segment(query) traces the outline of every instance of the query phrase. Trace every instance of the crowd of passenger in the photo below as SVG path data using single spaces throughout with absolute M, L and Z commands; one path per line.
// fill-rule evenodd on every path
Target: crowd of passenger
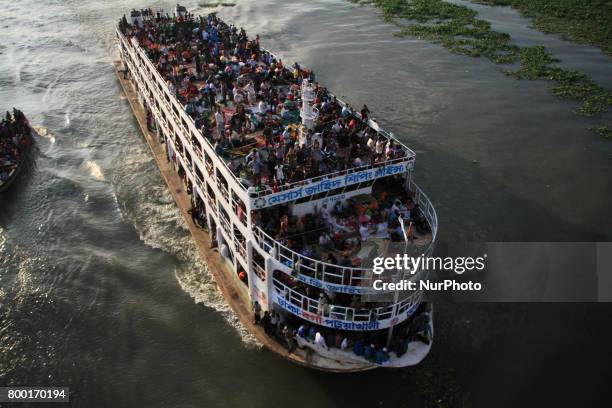
M 379 135 L 365 123 L 370 113 L 366 105 L 358 115 L 350 106 L 342 104 L 315 80 L 314 73 L 296 63 L 290 68 L 285 67 L 282 61 L 261 49 L 259 36 L 249 40 L 244 29 L 224 23 L 214 13 L 204 17 L 190 14 L 170 16 L 162 11 L 143 10 L 144 21 L 129 23 L 124 15 L 118 26 L 126 36 L 136 38 L 198 128 L 211 143 L 217 154 L 227 159 L 232 170 L 247 185 L 257 189 L 278 191 L 285 185 L 336 171 L 373 164 L 405 156 L 405 152 L 400 145 Z M 301 84 L 305 79 L 313 84 L 315 98 L 313 102 L 318 115 L 314 128 L 308 131 L 300 126 L 300 112 Z
M 405 321 L 395 326 L 392 338 L 387 347 L 388 330 L 368 331 L 359 332 L 336 330 L 307 322 L 302 319 L 289 315 L 284 315 L 275 311 L 262 313 L 262 307 L 256 300 L 253 304 L 254 322 L 262 326 L 266 334 L 280 342 L 287 348 L 289 352 L 294 352 L 298 346 L 308 344 L 326 350 L 337 350 L 347 352 L 363 358 L 371 362 L 381 365 L 390 360 L 390 353 L 393 352 L 397 358 L 401 358 L 408 350 L 409 343 L 416 341 L 426 344 L 430 344 L 433 335 L 430 324 L 431 316 L 426 303 L 421 303 L 415 313 Z
M 253 223 L 285 247 L 306 257 L 324 261 L 330 264 L 346 267 L 360 267 L 363 260 L 353 256 L 367 242 L 375 238 L 386 239 L 397 242 L 407 240 L 412 242 L 430 233 L 431 229 L 412 193 L 402 188 L 404 179 L 392 177 L 388 179 L 378 179 L 374 185 L 371 194 L 337 201 L 332 205 L 323 204 L 313 213 L 309 213 L 299 217 L 291 215 L 288 205 L 281 205 L 253 212 Z M 300 273 L 308 273 L 308 268 L 301 268 Z M 347 282 L 334 282 L 341 284 L 350 284 Z
M 25 116 L 21 111 L 14 108 L 12 115 L 8 110 L 0 122 L 0 184 L 8 180 L 21 162 L 25 150 L 30 143 L 29 134 L 30 130 L 28 122 Z

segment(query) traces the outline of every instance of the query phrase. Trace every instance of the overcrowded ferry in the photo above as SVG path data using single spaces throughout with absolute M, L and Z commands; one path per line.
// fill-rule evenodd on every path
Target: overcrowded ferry
M 200 253 L 226 299 L 247 329 L 267 348 L 299 364 L 326 371 L 345 372 L 416 365 L 429 353 L 433 340 L 433 308 L 420 290 L 384 292 L 373 289 L 373 280 L 423 279 L 424 270 L 386 270 L 381 276 L 372 272 L 373 259 L 401 254 L 430 255 L 435 246 L 438 224 L 434 206 L 414 181 L 415 153 L 374 121 L 367 105 L 355 110 L 318 82 L 314 72 L 297 63 L 289 64 L 261 46 L 259 35 L 249 39 L 244 29 L 222 21 L 215 13 L 203 16 L 191 14 L 179 4 L 172 12 L 149 9 L 134 10 L 119 20 L 117 33 L 120 61 L 115 62 L 119 80 L 163 176 L 185 219 Z

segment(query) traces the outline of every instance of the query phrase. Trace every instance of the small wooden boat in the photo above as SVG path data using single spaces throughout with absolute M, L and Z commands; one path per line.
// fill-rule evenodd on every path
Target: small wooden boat
M 34 141 L 32 137 L 32 129 L 27 119 L 23 117 L 24 123 L 23 122 L 24 131 L 18 134 L 20 157 L 16 163 L 7 164 L 3 166 L 0 162 L 0 169 L 8 172 L 8 177 L 3 180 L 0 179 L 0 193 L 7 191 L 15 182 L 19 177 L 23 170 L 29 160 L 29 154 Z

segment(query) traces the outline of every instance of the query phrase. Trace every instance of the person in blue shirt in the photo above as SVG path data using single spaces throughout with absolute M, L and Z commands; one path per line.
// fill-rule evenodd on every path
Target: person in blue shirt
M 360 356 L 363 355 L 364 351 L 363 342 L 362 344 L 361 340 L 356 340 L 353 346 L 353 351 L 356 355 Z
M 365 347 L 363 354 L 363 357 L 370 361 L 374 361 L 375 351 L 375 347 L 372 343 L 371 345 Z
M 306 325 L 303 324 L 299 326 L 298 332 L 298 336 L 302 338 L 306 338 Z
M 313 326 L 311 326 L 308 332 L 308 341 L 309 339 L 312 343 L 314 341 L 316 334 L 316 328 Z
M 375 357 L 375 362 L 380 365 L 389 360 L 389 356 L 386 348 L 382 348 L 377 351 Z

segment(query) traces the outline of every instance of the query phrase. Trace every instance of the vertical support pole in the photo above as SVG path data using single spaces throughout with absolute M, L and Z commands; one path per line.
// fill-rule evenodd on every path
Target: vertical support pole
M 399 297 L 399 291 L 396 290 L 394 295 L 393 308 L 392 318 L 396 316 L 397 310 L 397 305 Z M 390 326 L 388 332 L 386 346 L 388 350 L 389 348 L 391 343 L 393 332 L 394 326 Z

